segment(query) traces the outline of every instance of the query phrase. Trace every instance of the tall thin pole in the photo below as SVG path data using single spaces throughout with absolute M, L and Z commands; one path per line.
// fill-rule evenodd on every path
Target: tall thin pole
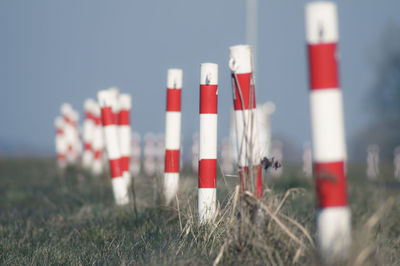
M 253 79 L 252 62 L 252 48 L 248 45 L 237 45 L 230 47 L 230 57 L 229 66 L 232 72 L 233 100 L 234 109 L 238 152 L 238 159 L 239 173 L 242 189 L 254 192 L 258 199 L 262 198 L 263 191 L 262 180 L 262 175 L 260 163 L 259 145 L 256 132 L 257 128 L 255 119 L 256 113 L 256 100 Z
M 216 183 L 217 161 L 217 145 L 218 91 L 218 65 L 211 63 L 201 63 L 200 84 L 200 137 L 198 184 L 198 202 L 199 220 L 201 224 L 210 223 L 214 217 L 216 209 Z
M 113 191 L 115 200 L 117 205 L 123 205 L 129 203 L 129 196 L 127 188 L 126 180 L 123 178 L 123 174 L 121 162 L 121 156 L 119 144 L 118 131 L 115 114 L 112 110 L 112 105 L 114 100 L 113 96 L 109 90 L 103 90 L 98 93 L 98 98 L 101 108 L 101 117 L 104 133 L 105 144 L 109 160 L 111 178 Z
M 166 203 L 168 206 L 178 191 L 179 181 L 181 137 L 181 100 L 182 78 L 182 69 L 169 69 L 167 79 L 167 93 L 166 116 L 165 143 L 165 158 L 164 181 L 164 194 Z
M 257 34 L 258 30 L 258 16 L 257 12 L 258 8 L 258 0 L 247 0 L 246 3 L 246 43 L 252 46 L 253 56 L 253 75 L 254 83 L 257 84 L 256 82 L 257 72 L 257 60 L 257 46 L 258 38 Z
M 316 182 L 317 198 L 317 215 L 316 219 L 317 239 L 321 256 L 325 262 L 330 263 L 345 258 L 349 251 L 351 237 L 350 232 L 350 210 L 347 203 L 346 151 L 342 94 L 339 83 L 338 69 L 337 45 L 339 40 L 336 3 L 330 2 L 321 2 L 308 3 L 305 10 L 306 16 L 306 38 L 308 47 L 310 87 L 310 104 L 313 146 L 314 174 Z

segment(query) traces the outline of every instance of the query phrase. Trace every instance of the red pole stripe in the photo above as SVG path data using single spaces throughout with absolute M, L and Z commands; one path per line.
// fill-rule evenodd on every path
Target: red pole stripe
M 255 173 L 256 177 L 256 182 L 255 186 L 256 190 L 256 195 L 257 199 L 262 199 L 263 194 L 262 175 L 262 170 L 260 165 L 255 165 L 257 166 L 253 166 L 253 176 Z M 245 178 L 249 178 L 249 174 L 250 174 L 248 166 L 243 167 L 239 166 L 238 173 L 239 171 L 240 182 L 242 186 L 242 189 L 244 192 L 245 188 Z
M 262 199 L 263 195 L 263 191 L 262 174 L 262 170 L 261 165 L 259 165 L 255 167 L 257 172 L 257 176 L 256 191 L 256 195 L 257 199 Z
M 57 129 L 56 132 L 56 134 L 60 134 L 60 135 L 64 133 L 63 130 L 59 129 Z
M 314 174 L 315 172 L 318 200 L 318 208 L 332 207 L 343 206 L 347 206 L 347 198 L 346 177 L 344 173 L 344 164 L 343 160 L 338 162 L 334 162 L 322 163 L 314 162 Z
M 119 159 L 112 159 L 114 160 L 109 160 L 110 170 L 111 174 L 111 178 L 122 177 L 121 160 Z
M 85 143 L 84 148 L 84 150 L 91 150 L 92 148 L 90 143 Z
M 102 108 L 101 109 L 101 117 L 103 126 L 106 126 L 115 124 L 114 121 L 114 117 L 113 113 L 111 109 L 111 107 L 104 107 Z
M 94 121 L 96 125 L 100 125 L 101 123 L 101 118 L 99 117 L 94 117 Z
M 216 178 L 217 160 L 215 159 L 201 159 L 199 162 L 199 173 L 198 188 L 216 188 Z
M 91 120 L 93 119 L 93 116 L 91 112 L 86 112 L 86 119 Z
M 66 123 L 71 123 L 72 122 L 68 116 L 64 116 L 64 119 Z
M 180 112 L 181 110 L 181 89 L 172 89 L 168 88 L 167 91 L 167 107 L 166 111 L 173 111 Z
M 178 173 L 179 171 L 179 163 L 180 163 L 179 159 L 180 155 L 180 151 L 178 150 L 166 150 L 165 157 L 165 173 Z
M 120 110 L 119 114 L 118 115 L 118 121 L 119 125 L 130 125 L 130 114 L 129 110 Z
M 236 74 L 237 79 L 236 81 L 235 76 L 233 73 L 232 75 L 234 82 L 235 89 L 234 108 L 236 110 L 243 110 L 243 106 L 245 110 L 249 109 L 252 109 L 256 107 L 255 98 L 255 94 L 254 85 L 251 85 L 252 73 L 246 73 L 244 74 Z M 240 86 L 241 92 L 243 100 L 243 103 L 242 103 L 238 88 L 238 83 Z M 252 94 L 252 107 L 250 108 L 250 94 Z
M 218 86 L 216 85 L 200 85 L 200 114 L 217 114 L 217 109 L 218 101 L 217 92 Z
M 122 158 L 121 156 L 122 171 L 129 171 L 130 157 L 128 156 L 123 156 Z
M 62 160 L 66 158 L 65 154 L 57 154 L 57 156 L 58 160 Z
M 338 71 L 338 66 L 336 52 L 336 43 L 331 43 L 327 44 L 308 45 L 309 61 L 309 70 L 311 90 L 331 88 L 339 88 Z
M 118 125 L 119 119 L 118 113 L 114 112 L 113 113 L 113 124 Z
M 98 151 L 98 150 L 94 152 L 94 157 L 95 159 L 99 159 L 101 156 L 101 151 Z

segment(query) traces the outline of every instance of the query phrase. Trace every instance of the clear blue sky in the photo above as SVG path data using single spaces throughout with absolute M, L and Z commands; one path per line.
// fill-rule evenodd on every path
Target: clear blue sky
M 0 4 L 0 92 L 0 142 L 24 143 L 45 151 L 52 151 L 54 139 L 53 121 L 62 102 L 70 102 L 81 111 L 84 99 L 96 96 L 97 91 L 113 85 L 133 95 L 133 128 L 143 134 L 148 131 L 164 132 L 165 88 L 166 72 L 168 67 L 180 67 L 184 71 L 182 107 L 183 111 L 183 129 L 186 141 L 198 128 L 199 63 L 214 62 L 219 64 L 220 78 L 219 111 L 219 137 L 228 135 L 230 109 L 232 104 L 228 64 L 228 46 L 245 43 L 245 0 L 203 0 L 199 1 L 181 0 L 115 0 L 111 1 L 95 0 L 2 0 Z M 278 108 L 272 119 L 272 128 L 274 135 L 281 135 L 299 144 L 310 139 L 308 89 L 304 31 L 304 4 L 309 1 L 293 0 L 259 0 L 259 29 L 257 102 L 274 101 Z M 369 87 L 375 77 L 371 57 L 379 54 L 379 38 L 386 27 L 391 23 L 400 24 L 400 0 L 344 0 L 338 1 L 340 36 L 340 70 L 346 116 L 346 129 L 349 139 L 368 122 L 369 114 L 365 102 Z

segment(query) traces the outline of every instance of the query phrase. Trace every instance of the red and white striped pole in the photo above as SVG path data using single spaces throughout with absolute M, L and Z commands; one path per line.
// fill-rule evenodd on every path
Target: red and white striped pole
M 73 111 L 72 106 L 68 103 L 63 103 L 61 106 L 61 113 L 63 117 L 65 123 L 63 132 L 65 137 L 65 141 L 67 146 L 66 156 L 68 165 L 69 164 L 74 164 L 75 162 L 75 152 L 76 154 L 75 147 L 76 137 L 75 128 L 73 124 L 72 115 Z
M 80 132 L 79 121 L 79 116 L 80 118 L 78 111 L 72 109 L 71 115 L 70 115 L 73 128 L 74 137 L 74 141 L 73 143 L 74 147 L 73 151 L 73 160 L 75 164 L 77 163 L 80 158 L 82 154 L 82 144 Z
M 120 94 L 119 97 L 118 129 L 119 133 L 119 140 L 121 156 L 121 160 L 123 175 L 127 183 L 127 187 L 131 185 L 131 174 L 129 170 L 131 153 L 131 131 L 130 120 L 131 100 L 131 96 L 128 94 Z
M 103 157 L 104 142 L 104 138 L 103 129 L 101 123 L 101 112 L 99 104 L 97 102 L 93 102 L 92 109 L 93 119 L 94 123 L 93 136 L 93 142 L 92 146 L 93 150 L 93 155 L 92 172 L 94 175 L 98 175 L 102 174 L 104 168 L 103 165 Z
M 255 191 L 256 198 L 261 199 L 263 194 L 262 173 L 258 148 L 258 141 L 256 131 L 256 100 L 253 76 L 252 53 L 251 45 L 238 45 L 230 47 L 230 57 L 229 66 L 232 72 L 233 87 L 233 101 L 235 113 L 235 120 L 238 151 L 238 159 L 239 173 L 241 184 L 243 190 L 251 188 L 250 191 Z
M 310 101 L 312 132 L 313 140 L 314 174 L 316 181 L 318 208 L 316 220 L 317 238 L 322 259 L 328 263 L 345 257 L 348 253 L 351 240 L 350 233 L 350 221 L 351 215 L 347 200 L 346 161 L 346 149 L 342 97 L 342 93 L 339 86 L 337 57 L 338 29 L 336 3 L 331 2 L 317 2 L 306 5 L 305 9 L 306 17 L 306 37 L 308 45 L 310 85 Z
M 123 173 L 121 163 L 121 157 L 119 144 L 118 137 L 118 130 L 113 113 L 112 108 L 113 97 L 109 90 L 103 90 L 98 93 L 98 97 L 101 108 L 101 115 L 102 123 L 104 131 L 105 142 L 108 155 L 113 189 L 115 200 L 118 205 L 121 205 L 129 203 L 129 196 L 126 181 L 123 177 Z
M 84 149 L 82 157 L 82 163 L 83 167 L 87 169 L 91 168 L 93 160 L 93 141 L 94 125 L 95 127 L 93 116 L 93 105 L 94 101 L 91 99 L 87 99 L 84 103 L 85 114 L 85 118 L 83 126 L 83 135 Z
M 66 159 L 67 145 L 65 137 L 64 132 L 65 123 L 63 118 L 58 116 L 55 120 L 56 134 L 55 142 L 57 157 L 58 167 L 61 169 L 65 169 L 66 165 Z
M 198 204 L 199 220 L 201 224 L 210 223 L 214 217 L 216 209 L 216 182 L 217 160 L 217 139 L 218 87 L 218 65 L 211 63 L 202 63 L 200 71 L 200 133 L 199 162 L 198 185 Z
M 169 69 L 167 76 L 167 92 L 166 115 L 165 144 L 165 156 L 164 179 L 164 193 L 167 206 L 175 196 L 178 190 L 179 181 L 181 134 L 181 100 L 182 78 L 182 69 Z
M 118 125 L 119 113 L 119 99 L 118 101 L 119 95 L 119 89 L 115 87 L 110 87 L 108 89 L 110 97 L 112 112 L 113 112 L 114 122 L 117 126 Z

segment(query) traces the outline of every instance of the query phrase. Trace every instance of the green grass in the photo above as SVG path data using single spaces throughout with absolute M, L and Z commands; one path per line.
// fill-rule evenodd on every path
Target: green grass
M 218 198 L 220 208 L 215 227 L 202 227 L 197 224 L 197 178 L 186 169 L 181 176 L 181 190 L 178 195 L 179 213 L 176 204 L 172 207 L 160 206 L 157 182 L 143 176 L 135 177 L 137 216 L 133 206 L 118 207 L 114 204 L 109 180 L 106 176 L 94 177 L 76 169 L 68 169 L 63 177 L 58 173 L 54 161 L 43 159 L 1 159 L 0 167 L 0 265 L 102 264 L 113 265 L 127 264 L 176 265 L 210 265 L 218 258 L 220 264 L 228 265 L 259 264 L 263 265 L 318 264 L 314 249 L 304 233 L 285 219 L 284 214 L 297 221 L 314 237 L 314 186 L 312 180 L 302 177 L 299 166 L 285 166 L 282 178 L 267 181 L 268 189 L 265 195 L 265 205 L 273 211 L 285 197 L 284 205 L 277 216 L 299 240 L 303 246 L 295 241 L 267 215 L 256 225 L 252 219 L 240 221 L 232 203 L 237 179 L 233 177 L 218 177 Z M 349 165 L 349 195 L 352 214 L 354 244 L 348 265 L 399 265 L 400 259 L 400 191 L 391 178 L 390 167 L 384 167 L 380 181 L 366 181 L 363 165 Z

